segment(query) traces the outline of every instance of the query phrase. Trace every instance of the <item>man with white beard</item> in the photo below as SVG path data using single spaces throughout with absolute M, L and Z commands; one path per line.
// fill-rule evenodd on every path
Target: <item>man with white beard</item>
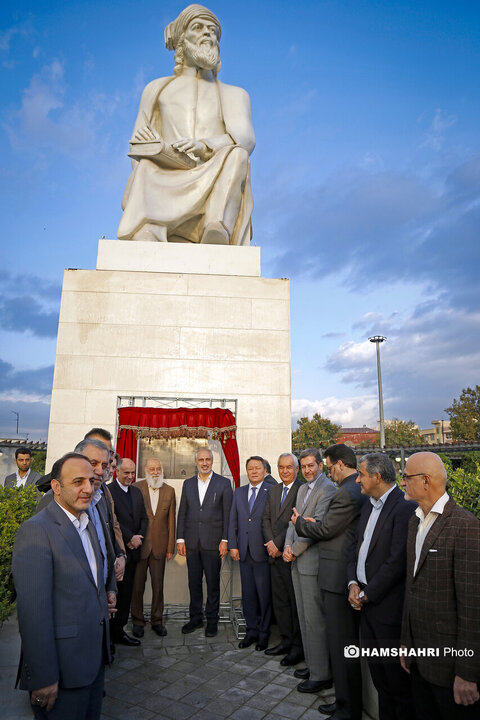
M 250 185 L 250 155 L 256 145 L 251 119 L 250 98 L 244 89 L 219 82 L 217 75 L 220 68 L 219 47 L 221 28 L 218 18 L 206 7 L 196 4 L 187 7 L 165 30 L 166 49 L 175 51 L 174 75 L 153 80 L 144 89 L 131 141 L 132 172 L 128 181 L 122 202 L 123 214 L 118 230 L 119 240 L 162 241 L 219 244 L 249 245 L 251 237 L 251 215 L 253 203 Z
M 137 639 L 144 636 L 145 619 L 143 611 L 143 598 L 148 568 L 150 572 L 152 588 L 151 623 L 153 631 L 160 636 L 168 635 L 163 622 L 164 594 L 163 589 L 165 562 L 172 558 L 175 547 L 175 493 L 173 488 L 165 483 L 161 461 L 154 457 L 149 457 L 145 465 L 145 479 L 137 482 L 136 487 L 142 492 L 149 520 L 148 531 L 141 547 L 140 558 L 136 566 L 131 605 L 131 614 L 133 626 L 133 634 Z

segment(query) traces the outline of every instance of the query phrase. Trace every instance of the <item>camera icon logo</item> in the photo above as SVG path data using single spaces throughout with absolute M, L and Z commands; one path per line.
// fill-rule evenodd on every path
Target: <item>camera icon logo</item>
M 347 645 L 349 646 L 344 646 L 344 657 L 347 658 L 358 658 L 360 654 L 360 650 L 358 646 L 354 645 Z

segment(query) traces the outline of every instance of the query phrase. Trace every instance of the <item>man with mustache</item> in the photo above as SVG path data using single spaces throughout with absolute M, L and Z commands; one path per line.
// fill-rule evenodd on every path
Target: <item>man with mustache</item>
M 143 598 L 148 568 L 150 571 L 152 590 L 151 623 L 153 631 L 160 636 L 168 635 L 163 622 L 164 596 L 163 591 L 165 564 L 172 558 L 175 547 L 175 493 L 173 488 L 165 483 L 161 461 L 154 457 L 149 457 L 145 465 L 145 479 L 137 482 L 136 486 L 142 493 L 149 521 L 148 530 L 141 546 L 140 557 L 136 567 L 131 603 L 131 612 L 133 627 L 133 635 L 137 638 L 143 637 L 146 623 L 143 610 Z
M 131 141 L 132 172 L 127 185 L 122 203 L 124 211 L 118 230 L 120 240 L 192 242 L 197 243 L 249 245 L 251 236 L 250 218 L 253 206 L 250 184 L 250 169 L 249 156 L 255 145 L 249 96 L 243 89 L 222 83 L 216 79 L 220 68 L 219 49 L 221 30 L 218 18 L 205 7 L 195 4 L 187 7 L 165 30 L 166 48 L 175 51 L 174 76 L 155 79 L 144 88 Z M 162 148 L 162 141 L 170 158 L 182 160 L 186 167 L 166 165 L 164 153 L 152 154 L 151 148 Z

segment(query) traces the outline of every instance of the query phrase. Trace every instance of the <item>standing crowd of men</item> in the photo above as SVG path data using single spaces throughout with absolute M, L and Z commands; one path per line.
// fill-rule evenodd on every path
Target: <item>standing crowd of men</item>
M 115 644 L 140 645 L 146 623 L 143 602 L 148 569 L 152 582 L 151 628 L 158 636 L 165 636 L 163 587 L 165 566 L 175 553 L 186 558 L 190 599 L 188 620 L 181 629 L 186 635 L 204 626 L 207 638 L 218 634 L 221 563 L 226 554 L 239 563 L 246 634 L 238 645 L 279 658 L 282 667 L 305 665 L 294 670 L 299 693 L 316 693 L 335 686 L 335 702 L 318 706 L 320 712 L 337 720 L 362 719 L 362 677 L 359 655 L 366 656 L 379 701 L 379 720 L 424 720 L 478 717 L 480 669 L 480 521 L 453 501 L 446 491 L 447 474 L 439 456 L 425 451 L 409 457 L 399 489 L 392 461 L 383 453 L 367 453 L 358 464 L 352 449 L 340 443 L 323 451 L 309 447 L 298 455 L 283 452 L 278 459 L 278 483 L 271 477 L 269 464 L 259 455 L 246 461 L 248 483 L 232 491 L 231 481 L 213 471 L 213 453 L 205 447 L 195 454 L 196 475 L 184 481 L 176 524 L 175 490 L 166 483 L 159 458 L 151 457 L 145 462 L 144 478 L 135 483 L 136 463 L 113 453 L 111 433 L 94 427 L 74 449 L 55 462 L 49 477 L 50 489 L 40 498 L 36 514 L 18 529 L 12 563 L 22 647 L 19 675 L 20 688 L 28 690 L 36 719 L 100 718 L 105 664 L 111 662 Z M 17 460 L 18 473 L 8 477 L 10 486 L 30 482 L 21 448 Z M 277 624 L 281 642 L 268 648 L 272 616 Z M 131 615 L 132 636 L 124 630 Z M 205 607 L 202 588 L 205 577 L 207 593 Z M 297 478 L 300 465 L 304 482 Z

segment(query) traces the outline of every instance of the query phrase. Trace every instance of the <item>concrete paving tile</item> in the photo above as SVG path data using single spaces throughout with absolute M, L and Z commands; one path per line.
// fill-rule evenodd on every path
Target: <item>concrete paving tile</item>
M 301 705 L 308 708 L 317 703 L 320 703 L 322 700 L 320 696 L 316 694 L 312 693 L 300 693 L 294 689 L 291 693 L 284 698 L 287 701 L 293 704 Z
M 182 702 L 186 704 L 191 705 L 197 708 L 202 708 L 206 706 L 213 699 L 218 695 L 214 690 L 202 686 L 202 687 L 191 692 L 186 695 L 182 698 Z
M 186 705 L 182 703 L 177 702 L 170 705 L 162 709 L 162 715 L 170 720 L 185 720 L 189 718 L 195 717 L 197 710 L 192 706 Z
M 166 669 L 162 668 L 158 668 L 157 673 L 157 677 L 161 679 L 163 683 L 170 684 L 176 682 L 185 678 L 185 673 L 178 671 L 174 668 L 168 668 Z
M 167 698 L 173 700 L 177 700 L 181 698 L 192 690 L 192 686 L 188 684 L 188 682 L 184 680 L 172 684 L 168 684 L 157 693 L 164 698 Z
M 266 684 L 264 680 L 258 678 L 254 678 L 252 675 L 246 678 L 243 678 L 235 683 L 234 682 L 235 687 L 242 689 L 251 690 L 256 692 L 263 688 Z
M 218 701 L 222 701 L 227 704 L 244 705 L 248 700 L 254 693 L 250 691 L 233 687 L 227 690 L 226 692 L 219 696 Z
M 272 679 L 272 682 L 292 689 L 298 685 L 299 681 L 298 679 L 293 677 L 293 676 L 286 673 L 282 673 Z
M 277 677 L 278 673 L 270 670 L 266 670 L 262 668 L 257 669 L 251 673 L 251 677 L 255 679 L 263 680 L 264 684 L 271 683 L 273 679 Z
M 167 685 L 168 684 L 156 678 L 148 678 L 150 679 L 145 679 L 139 682 L 135 687 L 143 691 L 145 697 L 146 693 L 150 694 L 154 694 Z
M 238 686 L 238 677 L 233 673 L 222 672 L 224 673 L 211 674 L 209 681 L 208 679 L 205 685 L 213 688 L 217 688 L 223 692 L 224 691 L 233 686 Z
M 305 710 L 304 706 L 295 705 L 286 701 L 281 701 L 275 708 L 275 712 L 281 716 L 293 720 L 297 720 L 304 714 Z
M 232 706 L 232 704 L 227 703 L 224 699 L 218 698 L 209 703 L 207 710 L 210 714 L 210 717 L 227 718 L 232 712 L 232 711 L 238 707 L 237 705 Z M 197 719 L 197 715 L 194 717 Z
M 280 685 L 271 683 L 267 685 L 259 691 L 259 694 L 268 696 L 276 698 L 278 702 L 286 697 L 290 692 L 290 688 L 285 688 Z
M 265 695 L 261 695 L 257 693 L 252 696 L 248 701 L 246 705 L 258 709 L 263 709 L 266 713 L 272 711 L 273 709 L 279 702 L 276 698 Z
M 117 660 L 115 662 L 116 667 L 121 668 L 128 670 L 132 670 L 139 667 L 143 665 L 143 659 L 134 658 L 128 658 Z
M 265 716 L 265 712 L 263 710 L 245 706 L 235 711 L 230 717 L 234 720 L 261 720 Z

